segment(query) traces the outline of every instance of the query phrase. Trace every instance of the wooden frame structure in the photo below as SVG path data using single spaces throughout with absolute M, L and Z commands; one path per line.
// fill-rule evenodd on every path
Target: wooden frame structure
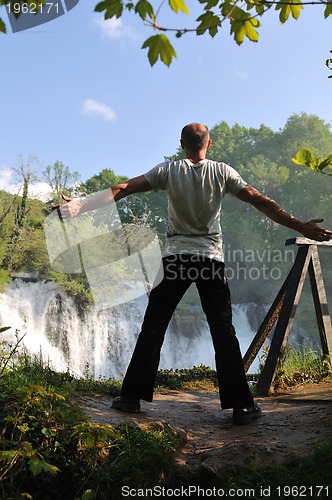
M 332 241 L 324 242 L 318 242 L 304 238 L 298 237 L 286 241 L 286 245 L 295 244 L 299 246 L 295 261 L 281 288 L 243 358 L 246 373 L 247 372 L 261 347 L 277 321 L 264 367 L 257 384 L 256 392 L 257 396 L 267 396 L 274 378 L 278 362 L 286 347 L 306 276 L 309 271 L 310 282 L 323 354 L 327 356 L 332 364 L 332 331 L 331 320 L 328 310 L 326 293 L 322 275 L 321 266 L 317 246 L 327 246 L 332 247 Z

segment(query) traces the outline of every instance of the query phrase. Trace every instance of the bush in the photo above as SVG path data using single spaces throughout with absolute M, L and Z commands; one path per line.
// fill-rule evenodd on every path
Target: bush
M 1 396 L 0 417 L 0 497 L 7 500 L 26 498 L 45 500 L 65 499 L 70 500 L 91 500 L 95 498 L 108 500 L 120 496 L 122 486 L 128 484 L 132 487 L 150 487 L 167 482 L 173 470 L 173 457 L 177 442 L 176 435 L 168 428 L 153 426 L 143 429 L 127 426 L 116 429 L 109 425 L 102 426 L 85 422 L 85 417 L 74 402 L 77 389 L 100 388 L 102 382 L 80 382 L 68 373 L 58 373 L 43 365 L 39 359 L 31 360 L 27 355 L 19 355 L 17 351 L 18 343 L 13 347 L 3 343 L 0 359 L 0 392 Z M 112 386 L 112 382 L 105 382 L 106 387 Z
M 157 375 L 156 382 L 157 387 L 161 388 L 176 389 L 187 388 L 190 382 L 191 387 L 194 385 L 201 386 L 204 381 L 204 384 L 209 383 L 213 387 L 217 387 L 218 383 L 216 371 L 204 365 L 201 365 L 197 367 L 195 366 L 189 369 L 164 370 L 160 370 Z

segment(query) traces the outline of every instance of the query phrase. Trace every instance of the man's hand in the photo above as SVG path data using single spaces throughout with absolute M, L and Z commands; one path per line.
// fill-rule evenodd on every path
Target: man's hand
M 89 211 L 99 209 L 117 201 L 122 198 L 135 193 L 140 192 L 150 191 L 151 187 L 145 177 L 142 175 L 128 180 L 127 182 L 115 185 L 86 198 L 83 202 L 80 202 L 64 195 L 62 197 L 66 203 L 56 205 L 52 207 L 54 210 L 58 210 L 59 217 L 63 219 L 67 219 Z
M 303 222 L 288 213 L 272 199 L 262 194 L 256 189 L 249 185 L 248 185 L 241 189 L 237 196 L 242 201 L 247 202 L 263 213 L 272 220 L 284 226 L 299 232 L 307 238 L 321 242 L 328 241 L 332 238 L 332 231 L 327 229 L 322 228 L 316 224 L 322 222 L 324 222 L 323 218 L 310 220 L 307 222 Z
M 314 219 L 310 220 L 307 222 L 303 223 L 303 228 L 301 232 L 307 238 L 318 241 L 322 242 L 323 241 L 329 241 L 332 237 L 332 231 L 322 228 L 316 224 L 324 221 L 323 217 L 319 219 Z
M 63 200 L 67 203 L 61 204 L 59 204 L 52 207 L 53 210 L 58 210 L 59 215 L 61 219 L 66 219 L 77 216 L 80 212 L 81 206 L 82 208 L 82 203 L 80 203 L 76 200 L 71 198 L 64 195 L 62 195 Z

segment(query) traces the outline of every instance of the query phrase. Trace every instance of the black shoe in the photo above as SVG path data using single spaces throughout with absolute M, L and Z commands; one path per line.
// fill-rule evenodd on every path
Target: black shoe
M 248 407 L 244 408 L 234 408 L 233 411 L 233 424 L 236 425 L 240 425 L 247 424 L 260 417 L 262 414 L 261 408 L 256 404 L 254 402 L 254 404 Z
M 140 404 L 139 400 L 131 398 L 127 398 L 122 396 L 119 396 L 114 399 L 112 403 L 111 408 L 123 411 L 123 412 L 134 413 L 139 413 L 140 411 Z

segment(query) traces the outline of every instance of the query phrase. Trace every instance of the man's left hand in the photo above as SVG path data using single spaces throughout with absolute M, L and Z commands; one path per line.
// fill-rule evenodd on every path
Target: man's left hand
M 319 219 L 314 219 L 310 220 L 307 222 L 303 223 L 303 228 L 305 228 L 301 231 L 303 235 L 307 238 L 318 241 L 322 242 L 325 241 L 329 241 L 332 237 L 332 231 L 322 228 L 316 224 L 324 221 L 325 220 L 321 218 Z

